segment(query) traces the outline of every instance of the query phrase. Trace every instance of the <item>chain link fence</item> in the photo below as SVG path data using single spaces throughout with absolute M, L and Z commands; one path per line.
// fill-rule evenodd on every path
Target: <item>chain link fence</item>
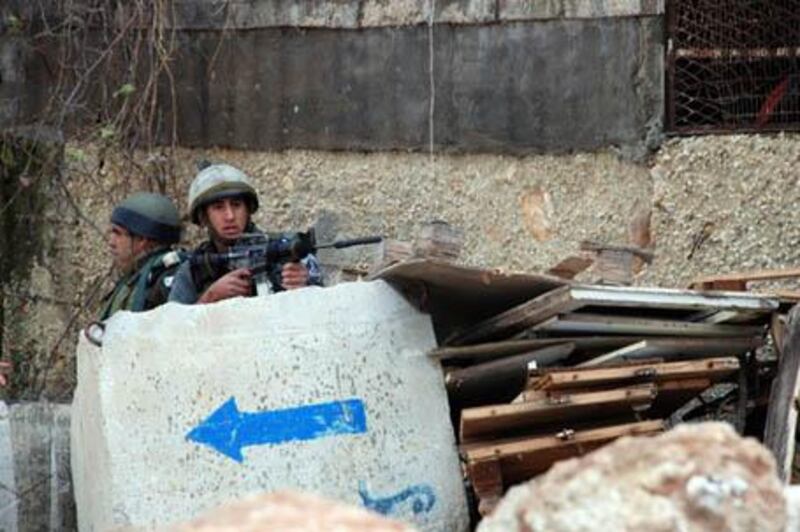
M 800 130 L 800 0 L 670 0 L 666 6 L 668 43 L 667 50 L 667 125 L 669 132 L 686 134 L 708 132 Z

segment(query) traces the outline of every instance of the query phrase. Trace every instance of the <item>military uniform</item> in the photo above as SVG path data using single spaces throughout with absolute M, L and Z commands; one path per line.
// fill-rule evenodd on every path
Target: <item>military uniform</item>
M 192 252 L 191 257 L 200 259 L 196 260 L 189 259 L 184 262 L 175 275 L 168 301 L 190 304 L 196 303 L 200 296 L 215 282 L 231 270 L 221 265 L 216 265 L 202 260 L 203 254 L 218 253 L 211 241 L 205 241 Z M 308 284 L 320 286 L 323 284 L 321 269 L 317 258 L 312 254 L 301 261 L 308 271 Z M 281 271 L 282 265 L 276 263 L 267 274 L 273 291 L 278 292 L 284 290 L 281 281 Z M 245 230 L 245 234 L 263 234 L 254 224 L 250 223 Z M 242 238 L 233 245 L 240 245 L 247 244 L 247 238 Z M 272 238 L 281 238 L 285 235 L 268 235 Z M 255 295 L 255 286 L 251 295 Z
M 236 197 L 245 200 L 250 215 L 259 208 L 258 196 L 247 175 L 235 167 L 225 164 L 214 164 L 203 168 L 197 175 L 190 186 L 188 198 L 189 211 L 191 219 L 196 225 L 201 225 L 200 214 L 203 208 L 213 202 L 226 198 Z M 211 285 L 231 270 L 226 265 L 214 266 L 209 261 L 203 262 L 201 257 L 205 254 L 218 252 L 210 240 L 200 245 L 192 254 L 192 258 L 184 263 L 176 274 L 169 300 L 185 304 L 194 304 Z M 322 285 L 322 278 L 318 261 L 312 254 L 301 261 L 308 271 L 308 284 Z M 267 274 L 274 291 L 284 290 L 281 283 L 281 265 L 275 264 Z M 249 222 L 242 234 L 263 234 L 256 226 Z M 247 243 L 246 236 L 233 245 Z
M 172 250 L 168 248 L 161 248 L 138 260 L 132 272 L 119 279 L 115 286 L 105 297 L 100 319 L 105 320 L 119 310 L 126 310 L 136 312 L 150 310 L 167 302 L 174 277 L 181 263 L 186 256 L 185 252 Z
M 132 195 L 115 207 L 111 216 L 111 224 L 124 228 L 132 237 L 144 238 L 156 243 L 157 247 L 144 256 L 137 258 L 128 273 L 123 274 L 114 287 L 105 298 L 100 316 L 100 320 L 106 320 L 119 310 L 127 310 L 136 312 L 152 309 L 166 302 L 175 272 L 187 255 L 184 251 L 170 249 L 172 245 L 179 242 L 181 230 L 180 215 L 171 200 L 164 195 L 141 192 Z

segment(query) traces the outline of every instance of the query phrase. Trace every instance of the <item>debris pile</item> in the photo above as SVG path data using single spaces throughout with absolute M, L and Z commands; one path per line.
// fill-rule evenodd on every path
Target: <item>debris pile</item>
M 492 510 L 507 488 L 546 471 L 556 461 L 584 454 L 622 436 L 655 434 L 682 420 L 688 405 L 724 404 L 735 421 L 743 427 L 747 412 L 764 393 L 751 383 L 759 381 L 754 351 L 763 344 L 768 324 L 779 303 L 775 299 L 751 294 L 565 283 L 498 314 L 453 331 L 431 355 L 446 367 L 446 384 L 466 470 L 483 516 Z

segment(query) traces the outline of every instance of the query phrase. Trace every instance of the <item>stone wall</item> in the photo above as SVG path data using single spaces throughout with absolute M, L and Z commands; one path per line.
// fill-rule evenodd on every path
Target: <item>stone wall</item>
M 252 176 L 263 199 L 255 220 L 264 228 L 301 230 L 315 223 L 325 239 L 377 233 L 400 240 L 412 239 L 426 221 L 444 219 L 465 229 L 466 239 L 463 261 L 471 265 L 526 271 L 542 271 L 579 250 L 581 241 L 588 239 L 611 243 L 629 243 L 631 226 L 648 220 L 656 259 L 636 280 L 642 284 L 685 287 L 695 276 L 748 269 L 796 266 L 800 257 L 800 189 L 796 170 L 800 161 L 800 135 L 704 137 L 669 140 L 648 162 L 632 163 L 609 151 L 556 156 L 444 155 L 294 151 L 272 153 L 219 150 L 177 150 L 175 173 L 158 180 L 159 153 L 139 153 L 134 163 L 97 145 L 67 146 L 66 190 L 53 189 L 52 198 L 61 222 L 50 215 L 50 227 L 59 229 L 30 270 L 35 273 L 24 291 L 14 295 L 12 313 L 29 325 L 47 323 L 50 333 L 39 333 L 30 346 L 31 356 L 52 357 L 51 348 L 67 325 L 84 325 L 97 307 L 97 297 L 110 287 L 109 261 L 102 233 L 114 202 L 136 189 L 163 190 L 177 198 L 185 212 L 185 194 L 199 158 L 238 164 Z M 67 398 L 75 377 L 71 358 L 75 337 L 69 334 L 50 363 L 57 366 L 48 379 L 51 397 Z M 370 263 L 371 249 L 351 249 L 321 254 L 329 269 Z M 195 227 L 186 233 L 188 247 L 202 236 Z M 595 280 L 591 270 L 580 279 Z M 60 249 L 59 260 L 47 259 Z M 75 209 L 63 195 L 68 190 Z

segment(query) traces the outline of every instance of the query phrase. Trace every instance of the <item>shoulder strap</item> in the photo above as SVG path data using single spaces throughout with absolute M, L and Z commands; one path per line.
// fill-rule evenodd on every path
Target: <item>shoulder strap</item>
M 167 252 L 156 254 L 148 260 L 139 272 L 139 276 L 137 280 L 132 299 L 130 310 L 136 312 L 144 310 L 146 301 L 148 286 L 151 281 L 151 272 L 159 265 L 163 265 L 163 257 L 171 252 Z

